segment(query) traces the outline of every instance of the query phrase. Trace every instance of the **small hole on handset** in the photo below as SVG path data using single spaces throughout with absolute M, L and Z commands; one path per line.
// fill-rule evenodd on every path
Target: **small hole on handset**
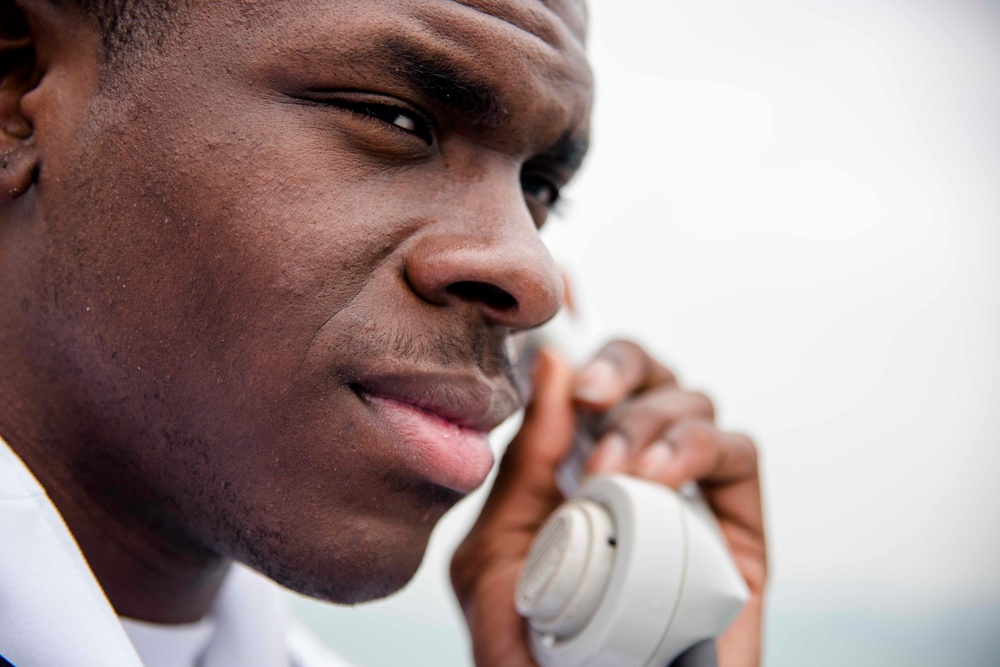
M 608 545 L 612 547 L 616 547 L 617 543 L 616 538 L 614 537 L 608 537 L 607 541 Z

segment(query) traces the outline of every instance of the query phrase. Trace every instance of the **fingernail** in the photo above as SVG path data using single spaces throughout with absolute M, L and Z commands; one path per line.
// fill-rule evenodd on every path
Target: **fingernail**
M 577 399 L 598 403 L 602 402 L 611 397 L 614 380 L 617 374 L 617 369 L 613 363 L 605 359 L 597 359 L 589 364 L 578 376 L 574 393 Z
M 664 441 L 657 441 L 644 449 L 635 466 L 635 473 L 640 476 L 652 479 L 658 478 L 665 471 L 673 456 L 673 452 L 670 446 Z
M 628 441 L 622 433 L 613 432 L 604 436 L 596 449 L 590 466 L 593 472 L 598 473 L 613 472 L 622 470 L 626 461 L 628 452 Z

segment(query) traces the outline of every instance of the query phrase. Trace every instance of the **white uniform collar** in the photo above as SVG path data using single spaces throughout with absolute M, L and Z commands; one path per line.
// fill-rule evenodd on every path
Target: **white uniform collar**
M 77 667 L 143 667 L 140 657 L 59 513 L 31 472 L 3 440 L 0 438 L 0 654 L 16 667 L 39 665 L 73 665 Z M 198 654 L 194 662 L 205 667 L 288 667 L 289 658 L 285 635 L 286 606 L 278 585 L 246 567 L 236 563 L 227 577 L 210 614 L 203 623 L 175 627 L 129 622 L 129 631 L 152 666 L 160 663 L 163 642 L 187 637 L 193 641 L 176 642 L 178 650 L 185 645 Z
M 0 593 L 0 654 L 16 667 L 35 665 L 73 665 L 79 667 L 143 667 L 117 617 L 61 517 L 34 476 L 4 441 L 0 439 Z

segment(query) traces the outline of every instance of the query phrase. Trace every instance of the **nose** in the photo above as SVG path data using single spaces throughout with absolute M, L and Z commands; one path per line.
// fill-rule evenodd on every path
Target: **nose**
M 564 287 L 561 274 L 540 237 L 525 203 L 519 186 L 488 194 L 486 185 L 481 182 L 474 193 L 463 201 L 450 201 L 422 232 L 405 258 L 405 277 L 412 290 L 425 301 L 439 306 L 478 309 L 488 323 L 513 329 L 526 329 L 543 323 L 555 315 L 562 302 Z

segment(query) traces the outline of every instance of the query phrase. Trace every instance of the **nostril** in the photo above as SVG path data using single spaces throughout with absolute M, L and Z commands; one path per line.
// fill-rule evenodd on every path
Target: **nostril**
M 480 303 L 497 312 L 507 312 L 515 310 L 518 306 L 517 300 L 508 292 L 490 283 L 471 281 L 461 281 L 453 283 L 447 287 L 448 293 L 463 300 Z

